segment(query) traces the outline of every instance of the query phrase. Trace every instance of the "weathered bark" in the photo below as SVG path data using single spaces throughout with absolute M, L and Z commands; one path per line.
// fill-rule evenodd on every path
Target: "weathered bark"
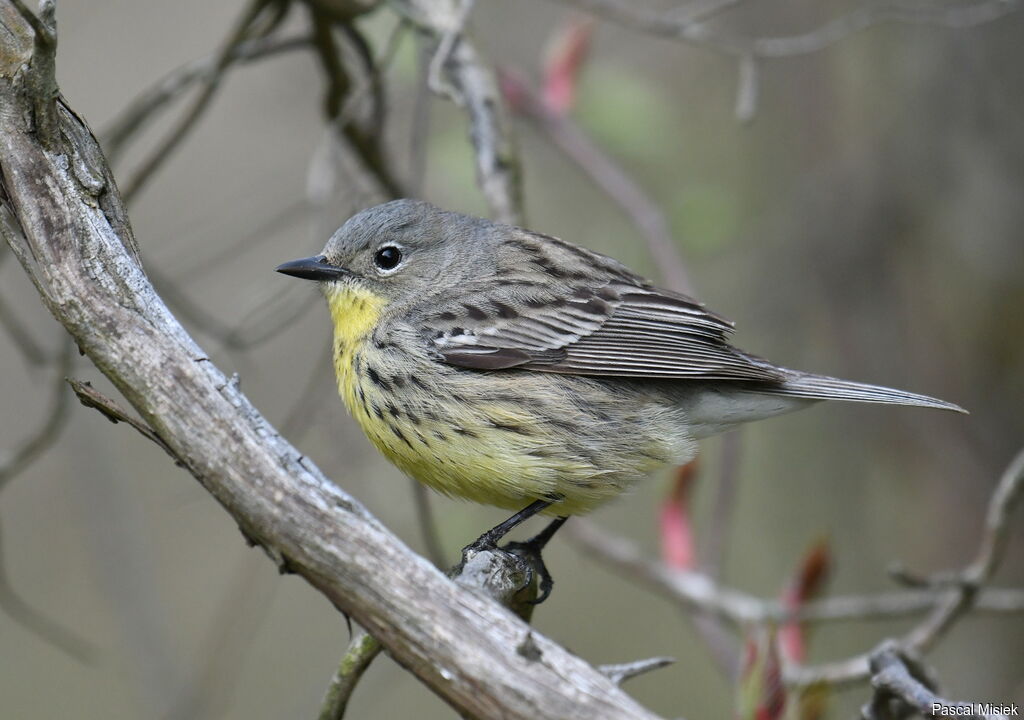
M 38 88 L 53 87 L 51 50 L 38 42 L 17 1 L 0 0 L 0 161 L 5 203 L 23 232 L 4 233 L 47 305 L 97 367 L 112 381 L 177 458 L 232 515 L 247 538 L 265 548 L 282 569 L 299 574 L 375 636 L 397 660 L 464 715 L 482 718 L 558 719 L 654 718 L 597 670 L 541 635 L 490 598 L 457 586 L 401 542 L 279 435 L 187 334 L 154 291 L 141 266 L 129 223 L 106 163 L 89 129 L 61 100 L 39 96 Z

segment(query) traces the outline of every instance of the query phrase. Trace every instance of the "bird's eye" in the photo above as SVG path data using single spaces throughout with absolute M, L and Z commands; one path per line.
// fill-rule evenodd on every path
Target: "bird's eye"
M 401 249 L 395 246 L 389 245 L 381 248 L 374 254 L 373 261 L 377 268 L 383 271 L 387 271 L 395 269 L 403 259 L 403 255 Z

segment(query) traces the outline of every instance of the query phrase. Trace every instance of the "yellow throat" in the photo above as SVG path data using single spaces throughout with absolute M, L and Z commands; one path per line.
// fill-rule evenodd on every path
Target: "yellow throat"
M 363 343 L 370 335 L 378 322 L 382 308 L 386 305 L 387 300 L 365 289 L 348 285 L 335 284 L 330 286 L 326 294 L 334 328 L 334 361 L 339 390 L 350 410 L 357 406 L 354 402 L 358 381 L 353 370 L 353 358 Z

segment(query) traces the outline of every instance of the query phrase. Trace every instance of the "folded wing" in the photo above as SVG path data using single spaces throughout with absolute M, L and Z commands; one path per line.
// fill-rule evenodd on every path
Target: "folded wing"
M 490 370 L 518 367 L 538 371 L 598 376 L 779 381 L 784 371 L 727 344 L 732 325 L 687 296 L 652 286 L 611 259 L 573 246 L 553 245 L 549 237 L 544 245 L 531 245 L 526 257 L 551 278 L 541 281 L 528 273 L 511 271 L 464 293 L 459 300 L 434 308 L 422 324 L 429 329 L 427 339 L 445 362 L 459 367 Z

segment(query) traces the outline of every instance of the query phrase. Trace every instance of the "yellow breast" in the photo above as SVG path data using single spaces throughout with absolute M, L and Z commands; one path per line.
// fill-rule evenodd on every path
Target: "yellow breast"
M 378 322 L 382 308 L 386 305 L 386 300 L 363 288 L 337 284 L 329 286 L 326 294 L 334 328 L 334 362 L 339 391 L 347 406 L 365 428 L 364 418 L 359 416 L 356 411 L 360 404 L 356 402 L 359 382 L 354 369 L 354 359 Z
M 538 433 L 529 437 L 513 434 L 494 447 L 494 424 L 525 427 L 536 423 L 536 419 L 525 414 L 443 401 L 449 392 L 439 385 L 429 391 L 411 381 L 411 376 L 427 377 L 437 371 L 423 366 L 395 367 L 395 348 L 383 351 L 370 341 L 387 301 L 365 289 L 341 285 L 330 288 L 327 296 L 334 327 L 334 361 L 339 391 L 350 413 L 377 449 L 407 474 L 443 493 L 516 509 L 523 504 L 523 497 L 541 496 L 553 489 L 555 482 L 549 460 L 527 455 L 525 446 L 549 442 Z M 570 464 L 559 461 L 562 471 Z
M 574 401 L 572 391 L 562 399 L 561 391 L 574 381 L 538 374 L 512 377 L 446 370 L 413 348 L 402 347 L 395 337 L 373 337 L 388 301 L 363 288 L 340 285 L 329 288 L 327 296 L 334 327 L 334 361 L 339 391 L 349 411 L 375 447 L 406 474 L 445 494 L 516 510 L 535 498 L 562 497 L 556 512 L 569 514 L 586 511 L 615 495 L 637 477 L 669 461 L 669 449 L 645 436 L 631 437 L 613 452 L 603 452 L 604 446 L 646 425 L 633 418 L 602 430 L 600 417 L 589 416 L 589 407 Z M 672 428 L 655 427 L 657 439 L 672 436 Z M 610 410 L 620 406 L 598 396 L 595 403 Z

